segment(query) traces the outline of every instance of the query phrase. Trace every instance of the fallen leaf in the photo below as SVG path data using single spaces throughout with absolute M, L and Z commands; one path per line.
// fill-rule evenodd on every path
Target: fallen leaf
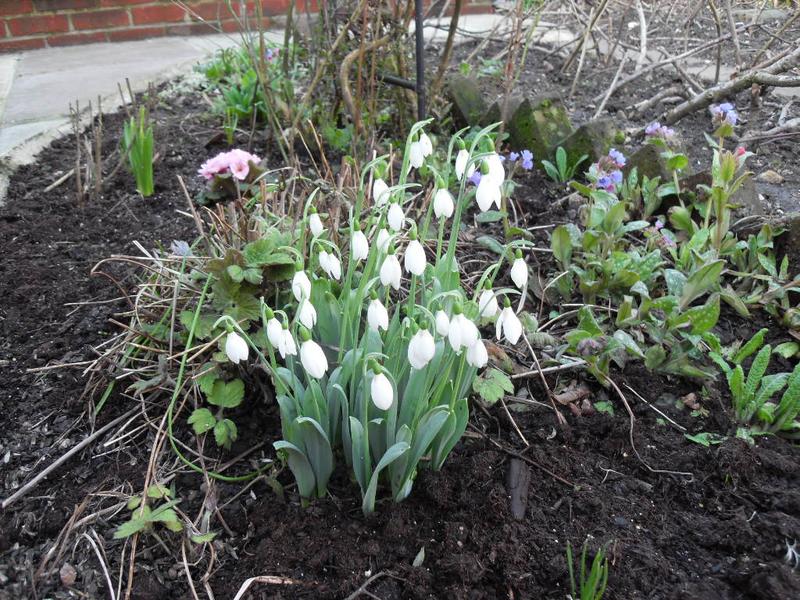
M 67 587 L 72 587 L 76 580 L 77 576 L 77 572 L 73 566 L 68 563 L 64 563 L 59 572 L 60 578 L 63 585 Z

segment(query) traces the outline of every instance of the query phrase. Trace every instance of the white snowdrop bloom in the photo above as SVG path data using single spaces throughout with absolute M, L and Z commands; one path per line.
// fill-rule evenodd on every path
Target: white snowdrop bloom
M 467 349 L 466 359 L 467 363 L 473 367 L 478 368 L 483 368 L 488 362 L 488 353 L 483 340 L 479 339 Z
M 367 310 L 367 319 L 368 325 L 372 330 L 377 332 L 381 329 L 386 330 L 388 329 L 389 319 L 387 310 L 378 298 L 371 300 Z
M 372 379 L 370 388 L 372 401 L 377 408 L 381 410 L 388 410 L 392 406 L 394 399 L 394 391 L 390 381 L 383 373 L 377 373 Z
M 435 315 L 435 322 L 436 330 L 439 335 L 444 337 L 448 335 L 449 330 L 450 326 L 450 321 L 448 315 L 442 310 L 438 310 Z
M 441 188 L 435 192 L 433 203 L 433 209 L 435 216 L 439 219 L 448 219 L 454 214 L 454 199 L 450 192 L 447 189 Z
M 311 231 L 313 236 L 317 237 L 323 233 L 324 229 L 320 216 L 316 213 L 312 213 L 309 218 L 309 227 Z
M 458 353 L 463 348 L 470 348 L 479 338 L 479 333 L 477 328 L 473 322 L 461 313 L 458 313 L 451 319 L 448 334 L 448 340 L 453 350 Z
M 384 206 L 389 199 L 391 194 L 387 184 L 382 178 L 378 178 L 373 181 L 372 192 L 372 196 L 375 206 L 380 207 Z
M 484 160 L 488 163 L 489 169 L 489 173 L 486 175 L 481 176 L 483 177 L 489 177 L 498 187 L 502 185 L 505 179 L 505 170 L 500 156 L 495 152 L 485 157 Z
M 478 301 L 480 318 L 491 318 L 495 316 L 499 310 L 497 299 L 493 291 L 489 289 L 485 289 L 481 294 Z
M 411 274 L 419 276 L 423 274 L 425 270 L 427 262 L 425 251 L 421 243 L 417 240 L 411 240 L 407 246 L 404 258 L 404 264 L 406 271 L 410 272 Z
M 421 142 L 417 141 L 411 144 L 409 148 L 409 161 L 410 167 L 419 169 L 423 165 L 425 156 L 424 148 Z
M 391 285 L 395 290 L 399 290 L 402 274 L 402 270 L 398 259 L 395 254 L 389 254 L 384 261 L 381 267 L 379 275 L 382 285 L 387 286 Z
M 513 345 L 518 342 L 522 334 L 523 329 L 522 324 L 512 308 L 506 305 L 501 312 L 496 323 L 496 336 L 499 341 L 504 336 L 507 341 Z
M 321 267 L 331 279 L 339 280 L 341 276 L 341 264 L 339 258 L 333 253 L 328 253 L 324 250 L 319 252 L 319 262 Z
M 384 253 L 388 251 L 391 238 L 390 233 L 385 229 L 380 229 L 376 237 L 376 243 L 379 250 Z
M 295 273 L 292 282 L 292 291 L 295 299 L 299 302 L 305 298 L 310 298 L 311 290 L 311 283 L 308 277 L 304 271 L 299 271 Z
M 324 376 L 328 368 L 328 362 L 323 350 L 317 343 L 312 340 L 307 340 L 301 344 L 300 351 L 300 358 L 302 366 L 311 377 L 318 379 Z
M 481 211 L 485 212 L 491 209 L 494 203 L 498 209 L 501 207 L 501 188 L 490 176 L 483 175 L 476 189 L 476 200 Z
M 470 165 L 469 169 L 466 168 L 470 158 L 469 152 L 465 149 L 460 149 L 456 156 L 455 163 L 455 172 L 458 180 L 460 181 L 466 173 L 467 177 L 469 177 L 474 173 L 475 165 Z
M 270 344 L 273 348 L 278 349 L 282 341 L 283 335 L 283 328 L 281 323 L 278 319 L 274 318 L 269 319 L 266 326 L 267 337 Z
M 405 216 L 403 209 L 398 203 L 392 203 L 389 208 L 387 215 L 387 220 L 390 228 L 396 232 L 402 230 L 404 222 Z
M 297 346 L 294 337 L 288 329 L 282 329 L 282 339 L 278 348 L 281 355 L 284 358 L 289 355 L 293 356 L 297 355 Z
M 249 353 L 249 348 L 245 340 L 236 332 L 232 332 L 227 335 L 225 346 L 225 352 L 228 358 L 232 363 L 237 364 L 241 361 L 247 361 Z
M 510 272 L 510 276 L 513 282 L 520 290 L 524 288 L 527 283 L 529 274 L 528 267 L 523 258 L 519 257 L 513 261 Z
M 420 329 L 412 338 L 409 343 L 407 354 L 409 362 L 414 369 L 420 370 L 426 367 L 433 358 L 435 353 L 435 344 L 434 339 L 430 332 L 424 329 Z
M 421 144 L 424 158 L 431 155 L 433 151 L 432 141 L 426 133 L 422 132 L 419 139 L 419 143 Z
M 353 233 L 351 244 L 351 255 L 354 260 L 359 261 L 364 260 L 368 257 L 369 251 L 369 243 L 365 235 L 362 231 L 358 230 Z
M 309 300 L 302 300 L 298 309 L 298 319 L 300 323 L 308 329 L 312 329 L 316 323 L 317 319 L 317 313 L 315 308 Z

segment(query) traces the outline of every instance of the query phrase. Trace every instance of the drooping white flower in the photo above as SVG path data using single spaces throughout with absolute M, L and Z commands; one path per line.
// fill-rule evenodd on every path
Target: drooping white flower
M 491 181 L 495 182 L 497 186 L 501 186 L 505 179 L 505 171 L 501 157 L 495 152 L 485 157 L 484 160 L 488 163 L 489 169 L 489 173 L 482 176 L 482 179 L 488 177 Z
M 513 262 L 510 272 L 510 276 L 513 282 L 520 290 L 524 288 L 527 283 L 529 274 L 528 267 L 523 258 L 517 257 Z
M 499 307 L 496 296 L 491 289 L 485 289 L 481 294 L 478 301 L 480 318 L 492 318 L 497 314 Z
M 499 341 L 504 336 L 507 341 L 513 345 L 518 342 L 522 334 L 523 329 L 522 324 L 511 306 L 505 306 L 501 312 L 496 323 L 496 336 Z
M 397 203 L 392 203 L 389 208 L 387 215 L 387 220 L 390 228 L 396 232 L 402 230 L 405 217 L 402 207 Z
M 389 199 L 390 195 L 389 187 L 383 179 L 378 178 L 373 181 L 372 192 L 372 196 L 375 206 L 380 207 L 384 206 Z
M 315 212 L 310 215 L 309 220 L 309 227 L 311 231 L 313 236 L 316 237 L 323 233 L 324 229 L 321 219 L 318 213 Z
M 270 344 L 273 348 L 278 349 L 282 341 L 283 335 L 283 328 L 281 323 L 278 319 L 274 318 L 269 319 L 266 326 L 267 337 Z
M 245 340 L 236 332 L 230 332 L 227 336 L 225 344 L 225 352 L 228 358 L 232 363 L 237 364 L 241 361 L 247 361 L 249 353 L 249 348 Z
M 450 325 L 450 321 L 448 315 L 442 310 L 438 310 L 435 315 L 435 324 L 437 333 L 441 336 L 447 336 L 449 331 Z
M 329 253 L 323 250 L 319 254 L 319 260 L 320 266 L 330 278 L 339 280 L 341 276 L 341 264 L 339 259 L 335 253 Z
M 465 149 L 460 149 L 456 155 L 455 164 L 455 172 L 458 180 L 460 181 L 464 176 L 470 157 L 469 152 Z M 467 177 L 471 176 L 475 169 L 474 165 L 471 165 Z
M 430 332 L 425 329 L 420 329 L 411 339 L 408 346 L 407 355 L 409 362 L 414 369 L 420 370 L 426 367 L 433 358 L 435 353 L 435 344 L 434 339 Z
M 371 398 L 375 406 L 381 410 L 388 410 L 392 406 L 394 399 L 394 391 L 390 381 L 382 372 L 374 375 L 370 386 Z
M 384 253 L 388 251 L 391 238 L 391 236 L 386 229 L 382 229 L 378 231 L 376 238 L 376 243 L 379 250 Z
M 406 270 L 414 275 L 420 276 L 425 270 L 427 262 L 424 248 L 418 240 L 411 240 L 407 246 L 404 258 L 404 265 Z
M 423 165 L 425 156 L 424 148 L 421 142 L 417 141 L 416 142 L 412 142 L 409 148 L 409 161 L 410 167 L 419 169 Z
M 351 244 L 351 255 L 354 260 L 359 261 L 364 260 L 368 257 L 369 251 L 369 244 L 365 234 L 362 231 L 358 230 L 353 233 Z
M 292 291 L 295 298 L 298 302 L 302 301 L 305 298 L 310 298 L 311 290 L 311 283 L 308 277 L 304 271 L 299 271 L 295 273 L 292 282 Z
M 421 144 L 424 158 L 431 155 L 433 151 L 432 143 L 429 137 L 426 133 L 422 132 L 419 139 L 419 143 Z
M 384 261 L 380 270 L 380 280 L 382 285 L 387 286 L 391 285 L 395 290 L 399 290 L 402 274 L 402 270 L 398 259 L 395 254 L 389 254 Z
M 312 340 L 307 340 L 302 343 L 300 349 L 300 357 L 301 363 L 306 372 L 313 378 L 318 379 L 324 376 L 328 368 L 328 362 L 323 350 L 317 343 Z
M 282 329 L 282 338 L 280 343 L 278 349 L 283 359 L 284 358 L 289 355 L 293 356 L 297 355 L 297 348 L 295 340 L 289 329 Z
M 371 300 L 367 310 L 367 319 L 368 325 L 372 330 L 377 332 L 381 329 L 386 330 L 388 329 L 389 319 L 387 310 L 378 298 Z
M 501 190 L 500 185 L 495 183 L 494 179 L 487 176 L 482 176 L 476 190 L 476 200 L 481 211 L 485 212 L 491 209 L 492 204 L 496 205 L 498 209 L 501 207 Z
M 488 362 L 488 353 L 484 343 L 480 338 L 473 345 L 468 348 L 466 355 L 466 360 L 469 365 L 476 368 L 483 368 Z
M 458 353 L 463 348 L 470 348 L 479 338 L 479 333 L 475 324 L 461 313 L 458 313 L 451 319 L 448 334 L 448 339 L 453 350 Z
M 454 214 L 454 200 L 448 189 L 440 188 L 435 192 L 433 203 L 433 209 L 435 216 L 439 219 L 448 219 Z
M 298 309 L 298 319 L 300 323 L 308 329 L 312 329 L 316 323 L 317 319 L 317 313 L 315 308 L 309 300 L 302 300 Z

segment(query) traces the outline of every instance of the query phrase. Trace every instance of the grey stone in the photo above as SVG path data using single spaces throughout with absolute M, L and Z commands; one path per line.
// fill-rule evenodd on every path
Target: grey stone
M 465 127 L 479 124 L 486 111 L 486 104 L 476 79 L 457 74 L 449 77 L 446 84 L 447 97 L 451 104 L 451 113 L 457 127 Z
M 773 170 L 769 169 L 761 173 L 757 176 L 757 180 L 760 182 L 776 185 L 783 183 L 784 179 L 780 174 Z
M 529 148 L 539 165 L 541 160 L 551 158 L 559 141 L 571 135 L 574 130 L 566 109 L 559 96 L 548 94 L 522 100 L 516 103 L 507 123 L 507 131 L 509 135 L 509 144 L 512 149 L 518 151 Z
M 606 155 L 615 142 L 617 131 L 611 119 L 604 118 L 590 121 L 582 125 L 570 135 L 556 144 L 563 147 L 567 153 L 569 163 L 573 165 L 582 155 L 587 155 L 589 163 L 584 163 L 584 166 L 596 161 L 601 157 Z
M 652 179 L 658 176 L 663 184 L 672 180 L 672 173 L 667 165 L 667 159 L 662 156 L 663 150 L 651 144 L 644 144 L 627 158 L 627 162 L 624 172 L 626 177 L 636 167 L 640 182 L 644 176 Z M 682 176 L 688 176 L 694 173 L 690 163 L 682 173 Z M 676 152 L 683 152 L 683 148 L 677 148 Z

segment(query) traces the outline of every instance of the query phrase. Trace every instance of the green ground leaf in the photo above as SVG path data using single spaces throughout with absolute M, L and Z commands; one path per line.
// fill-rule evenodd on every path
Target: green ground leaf
M 208 395 L 208 401 L 210 404 L 224 408 L 235 408 L 241 403 L 244 397 L 244 382 L 238 378 L 227 383 L 219 379 L 214 383 L 211 394 Z
M 494 404 L 503 397 L 507 393 L 513 393 L 514 389 L 513 383 L 507 375 L 498 369 L 492 368 L 487 371 L 484 375 L 475 379 L 473 383 L 473 389 L 487 404 Z
M 192 427 L 195 433 L 198 435 L 205 433 L 215 427 L 217 420 L 208 408 L 198 408 L 193 411 L 187 421 Z

